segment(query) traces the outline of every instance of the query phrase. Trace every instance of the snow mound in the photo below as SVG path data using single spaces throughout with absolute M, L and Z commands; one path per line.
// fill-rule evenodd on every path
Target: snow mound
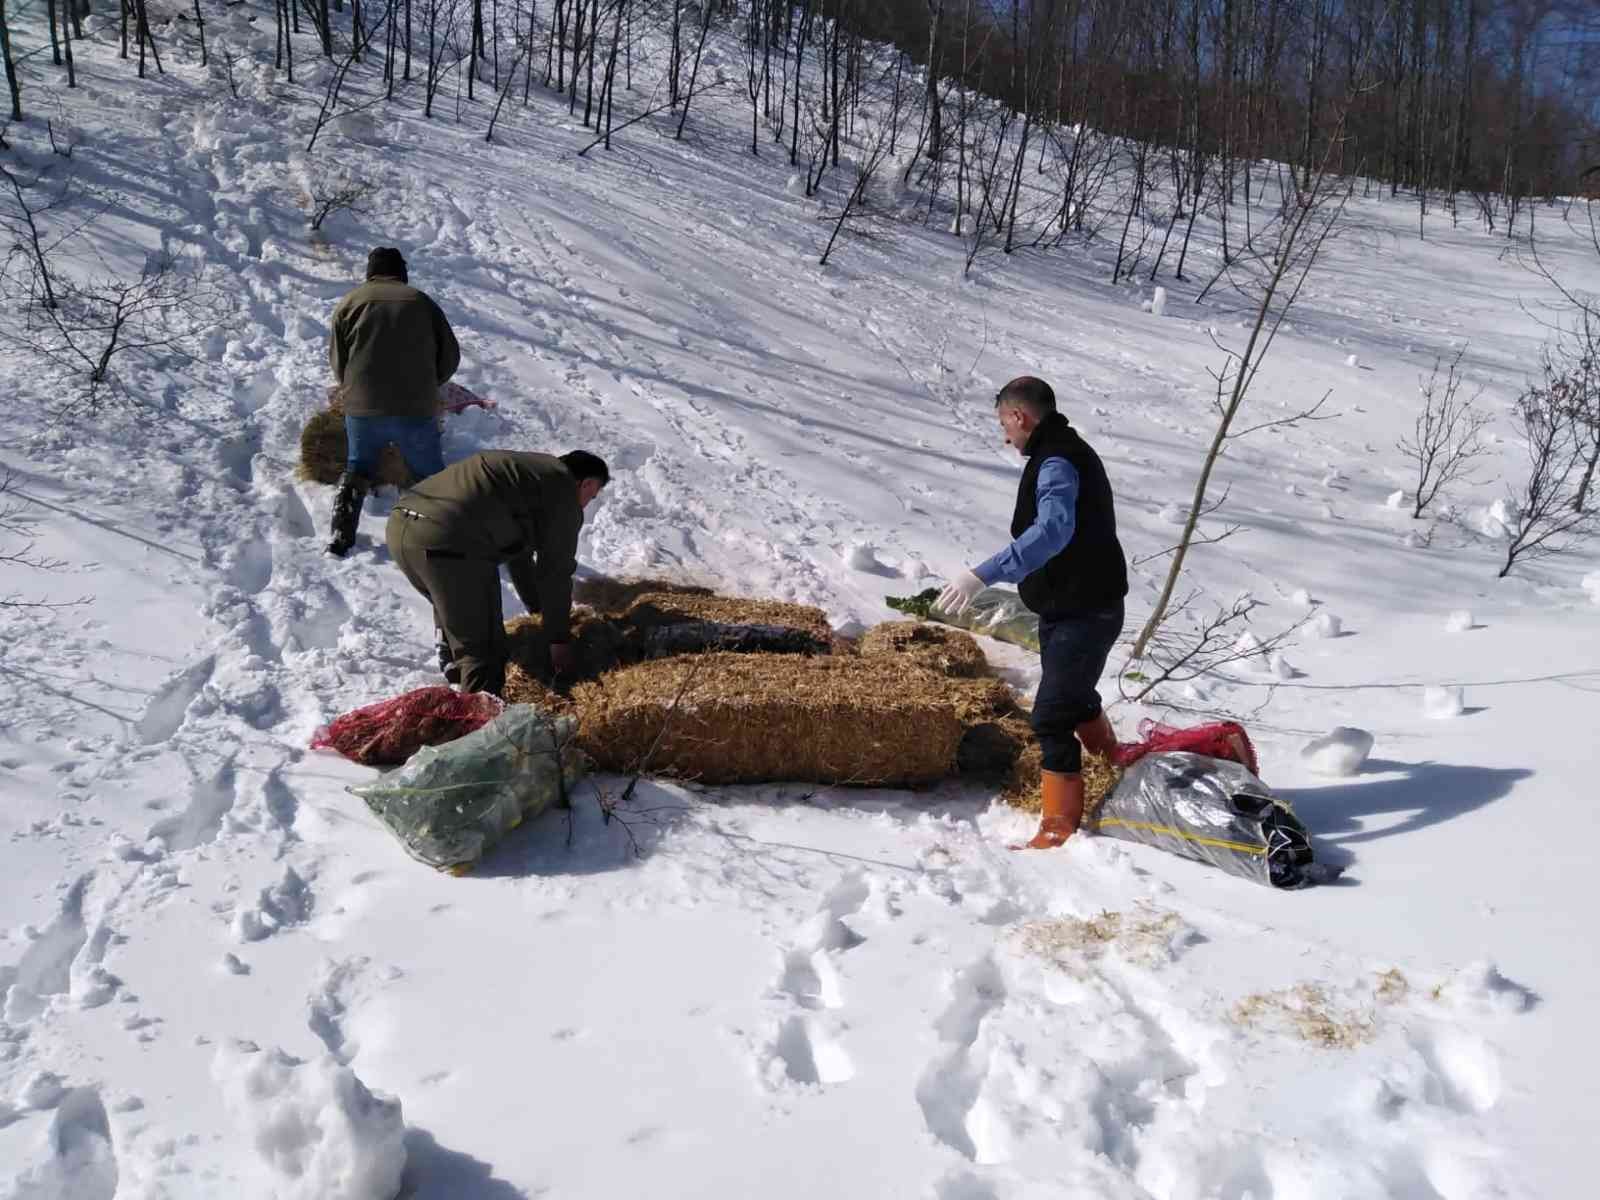
M 309 917 L 312 905 L 312 894 L 306 883 L 292 867 L 286 867 L 282 879 L 276 884 L 262 889 L 256 907 L 241 909 L 234 918 L 233 929 L 236 938 L 242 942 L 255 942 L 268 937 L 281 928 L 302 923 Z
M 1386 508 L 1393 510 L 1399 510 L 1405 505 L 1406 493 L 1402 490 L 1397 490 L 1387 495 L 1384 503 Z
M 1360 360 L 1357 354 L 1352 353 L 1346 356 L 1345 363 L 1348 367 L 1356 368 L 1360 366 Z
M 1150 303 L 1150 312 L 1157 317 L 1164 316 L 1167 302 L 1167 292 L 1165 288 L 1159 286 L 1154 289 L 1153 297 Z
M 1454 610 L 1446 618 L 1445 627 L 1448 632 L 1461 632 L 1471 630 L 1475 623 L 1473 615 L 1470 610 Z
M 35 1160 L 6 1185 L 0 1183 L 0 1194 L 11 1200 L 113 1200 L 118 1190 L 119 1172 L 105 1106 L 94 1088 L 77 1088 L 60 1098 Z
M 1463 688 L 1456 686 L 1429 686 L 1424 689 L 1422 700 L 1422 711 L 1424 716 L 1433 719 L 1449 719 L 1460 715 L 1464 710 L 1464 697 Z
M 274 1193 L 282 1200 L 391 1200 L 398 1192 L 405 1163 L 404 1124 L 399 1100 L 370 1092 L 351 1069 L 326 1056 L 316 1061 L 300 1061 L 279 1050 L 261 1051 L 248 1042 L 220 1047 L 213 1061 L 212 1074 L 232 1118 L 247 1131 L 254 1146 L 274 1176 Z
M 1367 760 L 1374 743 L 1373 734 L 1358 728 L 1340 726 L 1329 733 L 1306 744 L 1301 751 L 1301 757 L 1310 770 L 1319 775 L 1332 776 L 1347 776 L 1355 774 Z
M 1160 508 L 1159 517 L 1165 523 L 1181 527 L 1187 521 L 1188 511 L 1185 507 L 1175 503 L 1170 503 Z
M 1309 590 L 1304 588 L 1298 588 L 1291 593 L 1289 598 L 1291 603 L 1302 608 L 1311 608 L 1315 602 Z
M 1580 584 L 1593 603 L 1600 605 L 1600 569 L 1585 575 Z
M 1316 638 L 1327 639 L 1338 637 L 1342 631 L 1342 621 L 1336 614 L 1324 610 L 1316 614 L 1307 625 L 1307 633 Z
M 844 548 L 842 556 L 849 567 L 856 570 L 871 571 L 883 569 L 875 547 L 869 542 L 852 542 Z

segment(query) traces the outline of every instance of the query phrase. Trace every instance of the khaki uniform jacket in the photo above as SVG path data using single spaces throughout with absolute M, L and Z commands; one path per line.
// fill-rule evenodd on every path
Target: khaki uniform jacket
M 344 412 L 353 417 L 433 418 L 437 415 L 439 386 L 452 376 L 461 362 L 458 342 L 440 307 L 428 295 L 394 278 L 381 276 L 373 278 L 343 297 L 332 315 L 329 355 L 333 376 L 344 388 Z
M 529 612 L 539 612 L 544 630 L 551 641 L 565 641 L 569 637 L 572 581 L 583 514 L 577 495 L 578 483 L 560 458 L 538 452 L 484 451 L 453 464 L 403 494 L 395 507 L 420 514 L 413 531 L 429 547 L 471 560 L 488 561 L 506 565 L 516 591 Z

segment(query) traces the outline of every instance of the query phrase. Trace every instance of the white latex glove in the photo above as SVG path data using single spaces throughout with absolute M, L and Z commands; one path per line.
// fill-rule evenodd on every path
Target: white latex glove
M 978 576 L 970 570 L 962 572 L 946 585 L 935 602 L 934 607 L 948 615 L 958 615 L 970 606 L 974 599 L 986 586 Z

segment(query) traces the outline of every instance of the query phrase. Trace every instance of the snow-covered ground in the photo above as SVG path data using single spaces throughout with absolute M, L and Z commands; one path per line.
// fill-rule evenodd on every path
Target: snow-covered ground
M 414 99 L 337 123 L 316 155 L 382 183 L 379 204 L 309 240 L 302 205 L 314 64 L 294 92 L 257 67 L 236 101 L 173 45 L 164 77 L 135 82 L 105 28 L 77 49 L 78 91 L 42 86 L 45 58 L 29 60 L 33 120 L 6 135 L 29 164 L 49 161 L 43 118 L 82 136 L 70 168 L 111 204 L 70 246 L 77 268 L 133 273 L 161 249 L 208 263 L 230 296 L 194 365 L 144 365 L 125 378 L 141 402 L 53 416 L 67 396 L 14 340 L 0 346 L 8 413 L 0 452 L 47 574 L 0 566 L 0 593 L 79 606 L 0 609 L 0 671 L 11 692 L 0 726 L 0 1197 L 383 1196 L 432 1197 L 1276 1197 L 1578 1197 L 1593 1194 L 1586 1152 L 1600 1099 L 1590 1020 L 1600 981 L 1592 950 L 1600 611 L 1594 550 L 1495 577 L 1502 545 L 1485 518 L 1520 459 L 1504 413 L 1539 355 L 1541 285 L 1497 239 L 1436 209 L 1420 242 L 1410 204 L 1358 195 L 1249 400 L 1258 421 L 1298 411 L 1331 389 L 1332 420 L 1257 434 L 1231 448 L 1219 476 L 1240 534 L 1191 556 L 1193 579 L 1221 603 L 1248 589 L 1263 637 L 1318 610 L 1274 669 L 1246 664 L 1167 698 L 1192 710 L 1246 713 L 1268 780 L 1295 804 L 1340 884 L 1278 894 L 1145 849 L 1082 836 L 1055 854 L 1007 852 L 1030 821 L 979 790 L 643 787 L 628 809 L 638 848 L 589 801 L 523 828 L 472 877 L 438 876 L 413 863 L 344 787 L 369 773 L 305 745 L 334 713 L 432 680 L 430 623 L 381 548 L 385 499 L 373 501 L 349 560 L 322 554 L 330 493 L 293 479 L 299 427 L 324 398 L 326 318 L 373 244 L 398 244 L 462 336 L 462 382 L 500 403 L 449 419 L 447 456 L 486 446 L 598 450 L 616 471 L 580 548 L 589 569 L 666 575 L 823 606 L 838 625 L 889 619 L 882 595 L 919 590 L 1000 545 L 1018 469 L 993 425 L 992 392 L 1013 374 L 1042 374 L 1107 462 L 1132 558 L 1168 547 L 1211 423 L 1215 339 L 1237 345 L 1249 315 L 1228 292 L 1195 306 L 1195 282 L 1111 287 L 1105 248 L 983 257 L 968 278 L 959 240 L 909 222 L 814 265 L 827 234 L 775 148 L 742 155 L 736 89 L 702 98 L 685 142 L 646 122 L 579 160 L 588 133 L 553 99 L 507 108 L 490 150 L 484 102 L 425 122 Z M 1465 343 L 1464 367 L 1496 414 L 1497 458 L 1432 529 L 1393 505 L 1420 374 Z M 1552 210 L 1540 210 L 1545 259 L 1575 286 L 1600 288 L 1600 259 Z M 1371 754 L 1352 776 L 1319 775 L 1301 747 L 1343 725 L 1372 733 Z M 1149 611 L 1160 561 L 1136 571 L 1129 621 Z M 1031 683 L 1028 655 L 990 646 L 1011 679 Z M 213 30 L 246 43 L 245 7 Z M 1121 732 L 1156 710 L 1116 707 Z

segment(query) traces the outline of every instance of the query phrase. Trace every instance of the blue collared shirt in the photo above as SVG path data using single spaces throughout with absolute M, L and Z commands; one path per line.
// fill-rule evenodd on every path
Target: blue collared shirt
M 987 586 L 998 583 L 1018 583 L 1063 550 L 1070 542 L 1075 532 L 1075 510 L 1079 487 L 1079 476 L 1072 464 L 1064 458 L 1052 457 L 1042 462 L 1036 481 L 1036 520 L 1007 547 L 974 569 L 974 574 Z

